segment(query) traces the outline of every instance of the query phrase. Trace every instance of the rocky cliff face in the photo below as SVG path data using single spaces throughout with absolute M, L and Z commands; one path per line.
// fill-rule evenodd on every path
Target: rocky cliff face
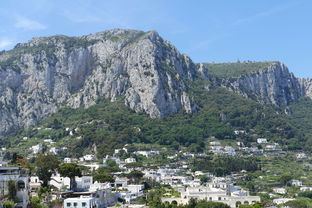
M 244 75 L 239 78 L 235 79 L 221 79 L 221 85 L 248 98 L 255 98 L 260 102 L 266 104 L 271 104 L 279 106 L 286 105 L 292 102 L 298 100 L 302 96 L 306 95 L 309 90 L 303 90 L 307 84 L 296 78 L 293 74 L 289 72 L 287 67 L 285 65 L 278 62 L 276 62 L 267 68 L 250 74 Z M 312 87 L 310 87 L 311 92 Z
M 251 69 L 252 73 L 244 74 L 235 78 L 215 78 L 209 75 L 209 69 L 203 64 L 195 65 L 188 56 L 180 54 L 176 48 L 167 41 L 163 39 L 154 31 L 147 32 L 115 29 L 81 37 L 56 36 L 35 38 L 27 43 L 18 44 L 13 50 L 0 53 L 0 137 L 22 127 L 30 127 L 40 120 L 57 111 L 60 107 L 67 106 L 75 108 L 82 107 L 88 107 L 95 104 L 98 100 L 103 98 L 114 101 L 118 98 L 123 99 L 126 105 L 137 112 L 144 112 L 154 119 L 182 110 L 190 113 L 196 110 L 196 104 L 189 95 L 188 83 L 199 77 L 221 85 L 246 97 L 256 99 L 264 104 L 287 105 L 304 95 L 312 98 L 312 79 L 297 79 L 283 64 L 275 62 L 270 66 L 258 71 Z M 231 66 L 228 62 L 226 70 L 230 70 Z M 245 71 L 238 68 L 236 63 L 236 70 Z
M 4 135 L 21 127 L 29 127 L 38 121 L 52 114 L 61 106 L 69 106 L 74 108 L 91 106 L 100 98 L 105 98 L 113 101 L 122 95 L 126 105 L 138 112 L 145 112 L 153 118 L 160 117 L 176 112 L 182 109 L 187 112 L 194 112 L 194 105 L 188 94 L 188 90 L 184 80 L 193 80 L 196 75 L 196 67 L 189 57 L 179 53 L 176 48 L 162 38 L 154 31 L 146 32 L 116 29 L 81 37 L 56 36 L 44 38 L 35 38 L 27 43 L 19 44 L 13 50 L 0 54 L 0 135 Z
M 302 88 L 302 90 L 305 95 L 306 96 L 311 98 L 312 100 L 312 79 L 308 78 L 300 78 L 298 79 L 300 84 Z

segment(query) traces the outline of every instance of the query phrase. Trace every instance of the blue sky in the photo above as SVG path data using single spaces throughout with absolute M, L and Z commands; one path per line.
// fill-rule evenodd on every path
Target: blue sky
M 277 60 L 285 63 L 296 76 L 303 77 L 312 77 L 312 1 L 307 0 L 186 0 L 47 0 L 1 0 L 0 13 L 0 49 L 11 49 L 17 42 L 25 42 L 35 36 L 47 36 L 57 34 L 62 34 L 72 36 L 84 35 L 113 28 L 122 28 L 144 30 L 157 30 L 161 36 L 173 43 L 182 53 L 186 53 L 196 62 L 228 62 L 250 60 L 254 61 Z

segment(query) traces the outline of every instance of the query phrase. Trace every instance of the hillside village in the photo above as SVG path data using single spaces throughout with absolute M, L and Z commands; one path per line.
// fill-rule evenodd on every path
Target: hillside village
M 147 145 L 126 145 L 122 148 L 114 150 L 112 155 L 107 155 L 99 159 L 95 153 L 86 154 L 79 158 L 65 157 L 60 157 L 60 153 L 66 150 L 66 147 L 58 148 L 53 140 L 45 139 L 29 148 L 29 155 L 24 157 L 15 153 L 10 161 L 2 159 L 7 149 L 2 147 L 0 175 L 0 187 L 3 203 L 14 202 L 16 207 L 22 208 L 48 205 L 53 207 L 76 208 L 133 207 L 137 208 L 142 207 L 181 206 L 186 205 L 195 199 L 197 203 L 203 201 L 221 203 L 231 208 L 247 206 L 276 207 L 287 207 L 287 202 L 296 201 L 297 195 L 312 193 L 312 184 L 306 176 L 280 174 L 273 169 L 269 169 L 269 160 L 273 166 L 282 158 L 291 158 L 297 163 L 301 163 L 309 170 L 312 166 L 309 162 L 311 157 L 305 152 L 285 151 L 281 145 L 266 138 L 259 137 L 247 147 L 243 142 L 230 142 L 220 141 L 212 137 L 207 140 L 207 151 L 202 153 L 194 153 L 186 150 L 174 151 L 162 146 L 154 147 Z M 238 135 L 247 134 L 245 130 L 235 130 L 234 134 Z M 217 167 L 204 167 L 208 160 Z M 215 160 L 223 161 L 220 167 Z M 235 165 L 230 167 L 225 161 Z M 40 170 L 41 166 L 50 170 Z M 24 142 L 30 139 L 24 136 Z M 75 134 L 68 129 L 71 135 Z M 261 183 L 267 183 L 260 187 Z

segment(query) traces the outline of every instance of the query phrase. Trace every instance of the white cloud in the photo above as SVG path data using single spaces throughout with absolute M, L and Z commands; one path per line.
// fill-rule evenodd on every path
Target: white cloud
M 11 40 L 6 38 L 0 38 L 0 50 L 6 49 L 13 45 L 15 43 Z
M 238 25 L 240 25 L 246 23 L 252 22 L 260 18 L 267 17 L 271 16 L 284 11 L 285 10 L 292 8 L 295 4 L 292 3 L 292 4 L 279 5 L 279 6 L 272 8 L 266 11 L 264 11 L 257 13 L 252 16 L 247 17 L 238 19 L 233 22 L 232 24 L 233 26 Z
M 19 17 L 18 16 L 17 21 L 15 25 L 16 28 L 30 30 L 42 30 L 47 28 L 46 26 L 38 22 L 25 17 Z
M 66 12 L 65 11 L 64 15 L 66 18 L 73 22 L 78 23 L 87 23 L 100 22 L 103 20 L 100 18 L 95 16 L 89 15 L 79 15 L 74 13 Z

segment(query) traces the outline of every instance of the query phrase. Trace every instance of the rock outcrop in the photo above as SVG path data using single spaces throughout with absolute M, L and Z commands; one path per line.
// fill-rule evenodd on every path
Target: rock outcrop
M 140 31 L 116 29 L 80 37 L 55 36 L 34 38 L 27 43 L 20 43 L 12 50 L 0 53 L 0 137 L 23 127 L 29 127 L 57 111 L 61 107 L 67 106 L 75 108 L 92 106 L 100 99 L 104 98 L 113 101 L 117 99 L 123 99 L 125 104 L 137 112 L 145 112 L 152 118 L 159 118 L 183 110 L 189 113 L 194 112 L 197 106 L 190 96 L 189 83 L 200 77 L 206 80 L 213 86 L 213 82 L 248 98 L 255 99 L 264 104 L 271 104 L 279 106 L 287 105 L 303 96 L 308 96 L 312 98 L 312 79 L 299 79 L 289 72 L 285 65 L 275 62 L 266 68 L 233 78 L 216 78 L 209 75 L 209 69 L 203 64 L 195 65 L 189 57 L 180 53 L 176 48 L 167 41 L 163 39 L 154 31 L 144 32 Z M 231 67 L 228 63 L 226 67 Z
M 297 100 L 302 96 L 306 95 L 306 91 L 304 91 L 301 82 L 293 74 L 289 72 L 288 68 L 284 64 L 277 62 L 273 62 L 273 64 L 267 68 L 258 71 L 253 73 L 244 75 L 239 78 L 235 79 L 223 79 L 220 81 L 222 86 L 227 88 L 242 95 L 246 97 L 255 99 L 264 104 L 271 104 L 279 106 L 287 105 Z
M 308 78 L 300 78 L 298 79 L 300 84 L 302 88 L 302 90 L 305 96 L 310 97 L 312 100 L 312 79 Z
M 182 109 L 187 112 L 194 112 L 194 104 L 188 94 L 188 90 L 184 80 L 193 80 L 197 73 L 197 68 L 188 56 L 180 54 L 176 48 L 167 41 L 163 39 L 154 31 L 147 32 L 115 29 L 86 36 L 78 37 L 56 36 L 35 38 L 27 43 L 18 44 L 13 50 L 0 54 L 0 135 L 4 135 L 22 127 L 30 127 L 38 121 L 57 111 L 61 106 L 77 107 L 87 107 L 93 105 L 102 97 L 113 101 L 122 96 L 126 105 L 138 112 L 145 112 L 153 118 L 161 117 L 178 111 Z

